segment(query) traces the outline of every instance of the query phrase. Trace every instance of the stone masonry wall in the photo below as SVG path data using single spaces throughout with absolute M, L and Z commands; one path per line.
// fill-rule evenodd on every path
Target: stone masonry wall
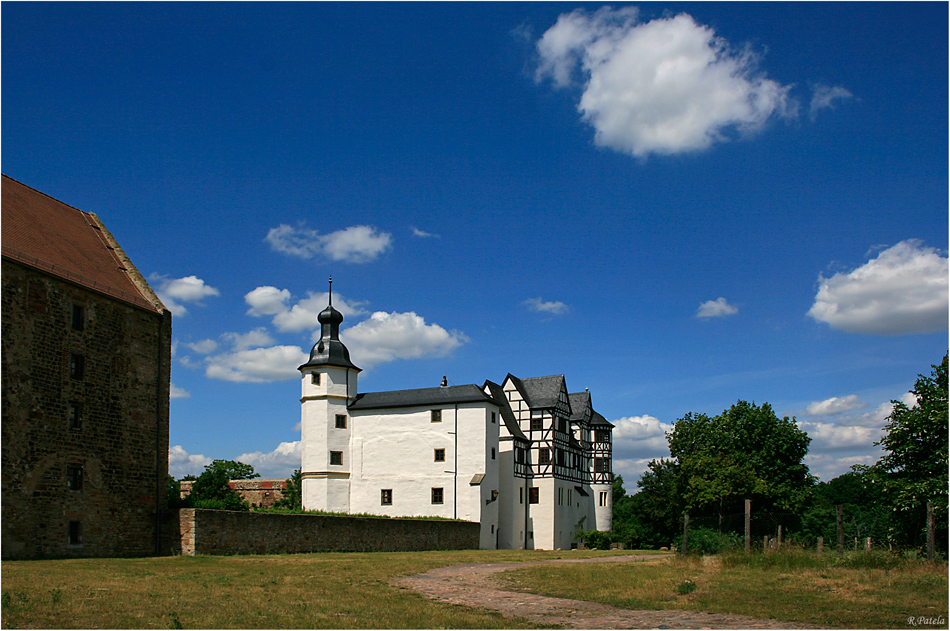
M 264 479 L 257 478 L 248 480 L 230 480 L 228 485 L 253 507 L 270 508 L 277 500 L 281 499 L 287 483 L 287 479 Z M 180 496 L 182 500 L 190 494 L 193 481 L 183 479 L 180 483 Z
M 400 519 L 225 511 L 194 509 L 180 509 L 181 537 L 181 554 L 186 555 L 206 554 L 213 555 L 299 553 L 334 551 L 406 551 L 468 549 L 478 549 L 480 528 L 479 523 L 441 520 Z
M 156 551 L 158 518 L 165 506 L 168 436 L 168 396 L 171 326 L 170 318 L 71 283 L 3 257 L 2 268 L 2 558 L 25 558 L 153 555 Z M 84 356 L 84 370 L 81 379 L 70 375 L 70 354 Z M 84 308 L 82 327 L 72 327 L 73 305 Z M 81 411 L 81 423 L 70 423 L 70 409 Z

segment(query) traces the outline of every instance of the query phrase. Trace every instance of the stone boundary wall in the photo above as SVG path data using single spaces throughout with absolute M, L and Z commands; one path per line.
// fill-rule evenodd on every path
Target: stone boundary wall
M 229 480 L 228 485 L 253 507 L 270 508 L 277 500 L 281 499 L 287 483 L 287 479 L 261 479 L 257 478 L 248 480 Z M 180 497 L 183 499 L 189 495 L 193 484 L 192 480 L 181 480 L 180 485 Z
M 181 554 L 191 556 L 198 554 L 216 555 L 301 553 L 339 551 L 408 551 L 474 549 L 479 547 L 480 523 L 474 522 L 439 520 L 333 516 L 227 511 L 200 509 L 180 509 Z

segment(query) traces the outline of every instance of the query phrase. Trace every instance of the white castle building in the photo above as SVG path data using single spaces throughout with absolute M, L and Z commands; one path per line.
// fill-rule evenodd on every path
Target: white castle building
M 302 508 L 395 516 L 437 516 L 481 523 L 480 548 L 570 549 L 576 530 L 610 530 L 612 511 L 611 424 L 593 409 L 589 392 L 569 394 L 563 375 L 523 379 L 508 374 L 500 385 L 487 380 L 484 384 L 440 387 L 368 393 L 358 393 L 358 369 L 338 335 L 343 315 L 332 307 L 332 294 L 328 306 L 318 317 L 322 334 L 301 370 Z

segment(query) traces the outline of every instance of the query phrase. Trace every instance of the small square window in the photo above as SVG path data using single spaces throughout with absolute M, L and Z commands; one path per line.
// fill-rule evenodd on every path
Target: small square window
M 78 546 L 82 545 L 82 525 L 80 521 L 70 521 L 68 531 L 68 545 L 73 546 Z
M 533 431 L 539 431 L 543 430 L 543 418 L 532 418 L 530 422 L 530 429 Z
M 83 418 L 83 408 L 81 403 L 75 402 L 69 402 L 68 415 L 69 429 L 78 430 L 82 428 Z
M 330 465 L 343 465 L 343 451 L 330 451 Z
M 312 385 L 318 386 L 321 385 L 321 373 L 315 372 L 311 374 L 311 379 Z
M 83 486 L 83 469 L 81 465 L 67 465 L 67 480 L 68 488 L 73 491 L 81 491 Z
M 445 448 L 434 449 L 434 462 L 445 462 Z
M 392 489 L 381 489 L 381 505 L 392 505 L 393 493 Z
M 85 356 L 78 353 L 70 353 L 69 375 L 72 379 L 81 380 L 84 378 L 85 364 Z
M 431 503 L 434 505 L 439 504 L 439 505 L 443 504 L 443 488 L 439 487 L 433 487 L 431 490 Z
M 435 423 L 436 422 L 442 422 L 442 410 L 437 409 L 435 410 L 431 410 L 431 422 Z
M 72 328 L 75 330 L 80 331 L 84 330 L 85 318 L 85 308 L 79 305 L 72 305 Z
M 346 429 L 347 425 L 347 416 L 338 414 L 335 418 L 335 427 L 341 429 Z
M 539 504 L 539 487 L 530 487 L 528 490 L 529 504 Z

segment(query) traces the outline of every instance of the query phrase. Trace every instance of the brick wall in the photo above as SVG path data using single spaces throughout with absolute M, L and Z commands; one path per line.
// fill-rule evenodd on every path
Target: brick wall
M 257 478 L 248 480 L 230 480 L 228 485 L 253 507 L 269 508 L 281 498 L 286 486 L 286 479 L 262 479 Z M 190 494 L 193 481 L 183 479 L 180 483 L 180 496 L 182 500 Z
M 165 507 L 168 436 L 168 395 L 171 330 L 170 318 L 61 279 L 3 257 L 2 270 L 2 558 L 22 558 L 150 555 L 156 553 L 157 517 Z M 86 359 L 82 379 L 70 376 L 70 353 L 80 354 Z M 84 307 L 84 321 L 80 331 L 72 327 L 73 305 Z M 81 425 L 70 427 L 70 407 L 81 409 Z M 70 489 L 68 479 L 78 470 L 82 488 Z
M 478 549 L 480 527 L 479 523 L 441 520 L 398 519 L 221 511 L 197 509 L 180 509 L 181 553 L 185 555 L 206 554 L 217 555 L 299 553 L 333 551 L 404 551 L 470 549 Z

